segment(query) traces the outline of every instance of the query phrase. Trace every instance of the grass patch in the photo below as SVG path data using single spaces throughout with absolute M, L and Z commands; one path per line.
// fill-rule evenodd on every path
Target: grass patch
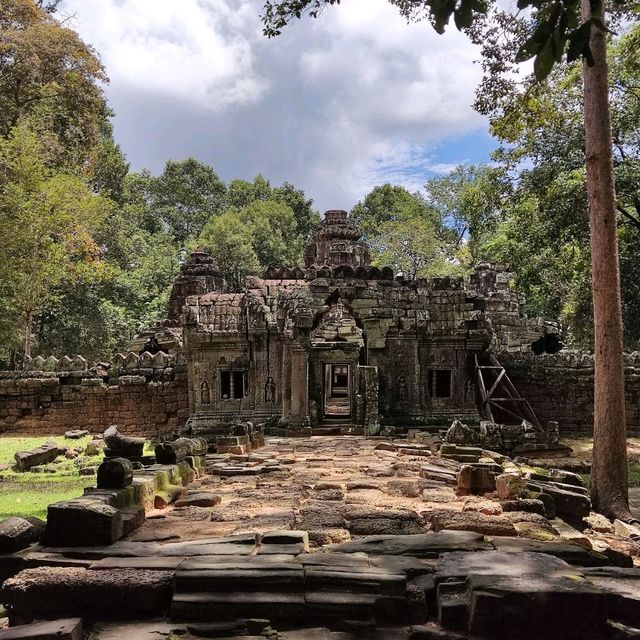
M 628 465 L 628 481 L 629 487 L 640 487 L 640 463 L 634 461 L 630 461 Z M 590 488 L 591 477 L 590 474 L 579 474 L 582 478 L 587 488 Z
M 18 472 L 8 469 L 0 472 L 0 519 L 15 516 L 35 516 L 46 519 L 47 506 L 51 503 L 76 497 L 83 494 L 84 487 L 95 484 L 95 476 L 79 476 L 79 468 L 86 466 L 97 466 L 101 460 L 101 456 L 87 457 L 82 454 L 78 457 L 71 460 L 61 456 L 52 464 L 56 469 L 55 473 Z M 53 441 L 72 448 L 85 446 L 91 440 L 91 436 L 76 440 L 69 440 L 62 437 L 44 437 L 0 437 L 0 464 L 15 464 L 14 455 L 16 451 L 32 449 L 49 441 Z
M 629 487 L 640 487 L 640 463 L 636 462 L 629 462 Z

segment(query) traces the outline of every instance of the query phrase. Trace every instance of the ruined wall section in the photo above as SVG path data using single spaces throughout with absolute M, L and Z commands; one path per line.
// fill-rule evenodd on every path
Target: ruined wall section
M 507 371 L 510 378 L 523 397 L 527 399 L 542 422 L 554 420 L 559 423 L 561 436 L 591 435 L 593 430 L 593 397 L 594 369 L 593 356 L 584 352 L 572 351 L 563 351 L 556 354 L 535 355 L 530 351 L 526 353 L 498 353 L 497 358 Z M 640 352 L 625 353 L 627 428 L 630 435 L 640 435 Z
M 37 359 L 26 364 L 27 371 L 0 372 L 0 435 L 57 435 L 76 427 L 100 433 L 111 424 L 117 424 L 123 433 L 151 438 L 173 433 L 183 428 L 189 415 L 187 373 L 186 367 L 178 358 L 161 353 L 154 355 L 116 354 L 109 368 L 99 365 L 89 369 L 81 358 Z

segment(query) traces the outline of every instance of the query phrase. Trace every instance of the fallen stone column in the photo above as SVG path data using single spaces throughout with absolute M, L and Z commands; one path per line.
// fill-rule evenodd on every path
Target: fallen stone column
M 157 463 L 162 464 L 176 464 L 183 461 L 188 457 L 205 455 L 208 447 L 206 440 L 199 438 L 194 439 L 186 438 L 180 438 L 172 442 L 159 443 L 155 448 L 155 454 Z
M 16 461 L 16 469 L 21 472 L 29 471 L 33 467 L 48 463 L 54 461 L 57 457 L 63 453 L 63 449 L 54 443 L 47 443 L 30 451 L 19 451 L 15 453 L 14 458 Z
M 120 457 L 124 458 L 133 459 L 142 458 L 145 439 L 126 436 L 119 432 L 117 425 L 111 425 L 104 433 L 104 441 L 106 446 L 105 453 L 105 458 L 116 458 Z
M 0 553 L 11 553 L 25 548 L 39 537 L 42 532 L 42 528 L 44 524 L 40 520 L 40 526 L 37 526 L 38 519 L 33 519 L 33 522 L 24 518 L 16 517 L 11 517 L 0 522 Z
M 125 458 L 112 458 L 101 463 L 98 468 L 97 477 L 97 485 L 99 489 L 119 489 L 131 485 L 133 480 L 133 468 L 131 462 Z

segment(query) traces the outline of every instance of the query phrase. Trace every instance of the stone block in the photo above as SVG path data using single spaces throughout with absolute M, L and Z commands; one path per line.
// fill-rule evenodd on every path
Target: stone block
M 122 515 L 119 510 L 96 499 L 86 497 L 74 500 L 56 503 L 49 505 L 46 531 L 43 537 L 44 544 L 54 547 L 63 546 L 97 546 L 114 544 L 123 534 L 123 524 Z
M 221 496 L 210 492 L 200 492 L 193 494 L 184 496 L 175 501 L 175 507 L 177 508 L 190 506 L 207 507 L 211 507 L 220 504 L 221 500 Z
M 62 567 L 42 567 L 33 569 L 27 569 L 5 582 L 2 588 L 2 600 L 16 619 L 25 620 L 56 618 L 64 615 L 92 619 L 119 620 L 161 616 L 169 607 L 173 572 L 136 569 L 108 569 L 97 571 L 82 568 Z
M 11 553 L 25 548 L 31 544 L 35 539 L 36 529 L 33 524 L 24 518 L 16 517 L 10 517 L 0 522 L 0 554 Z
M 527 485 L 531 490 L 541 492 L 550 495 L 553 499 L 555 506 L 556 512 L 561 515 L 574 516 L 580 518 L 588 516 L 591 509 L 591 503 L 589 497 L 580 493 L 559 488 L 558 486 L 551 483 L 533 483 L 528 480 Z
M 35 466 L 44 465 L 54 461 L 57 457 L 63 453 L 63 449 L 54 443 L 47 443 L 30 451 L 19 451 L 15 453 L 14 458 L 16 461 L 16 469 L 21 472 L 28 471 Z
M 133 468 L 131 462 L 125 458 L 112 458 L 101 463 L 97 472 L 97 485 L 99 489 L 120 489 L 132 484 L 133 478 Z
M 89 435 L 89 431 L 81 429 L 74 429 L 65 432 L 64 437 L 68 439 L 80 439 L 84 437 Z
M 0 629 L 0 640 L 82 640 L 83 636 L 83 631 L 82 620 L 79 618 L 67 618 L 65 619 L 14 626 L 4 629 Z
M 519 476 L 508 474 L 503 474 L 496 477 L 496 487 L 498 494 L 499 500 L 514 500 L 525 496 L 528 490 L 526 481 Z
M 496 490 L 496 474 L 484 467 L 476 467 L 469 465 L 463 465 L 458 473 L 457 482 L 458 493 L 462 495 L 489 493 Z

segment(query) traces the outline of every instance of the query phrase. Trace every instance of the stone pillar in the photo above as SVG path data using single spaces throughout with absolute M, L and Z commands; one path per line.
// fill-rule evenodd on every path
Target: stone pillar
M 291 356 L 291 418 L 297 421 L 302 420 L 308 413 L 308 354 L 304 349 L 296 348 L 292 348 L 290 352 Z
M 291 351 L 290 347 L 286 342 L 282 346 L 282 350 L 281 354 L 282 358 L 281 392 L 282 400 L 282 414 L 285 418 L 291 414 L 291 373 L 292 369 L 291 362 Z
M 380 432 L 379 415 L 379 400 L 378 395 L 379 391 L 378 378 L 378 368 L 374 366 L 363 366 L 359 368 L 363 381 L 361 387 L 364 391 L 364 425 L 365 435 L 376 435 Z

